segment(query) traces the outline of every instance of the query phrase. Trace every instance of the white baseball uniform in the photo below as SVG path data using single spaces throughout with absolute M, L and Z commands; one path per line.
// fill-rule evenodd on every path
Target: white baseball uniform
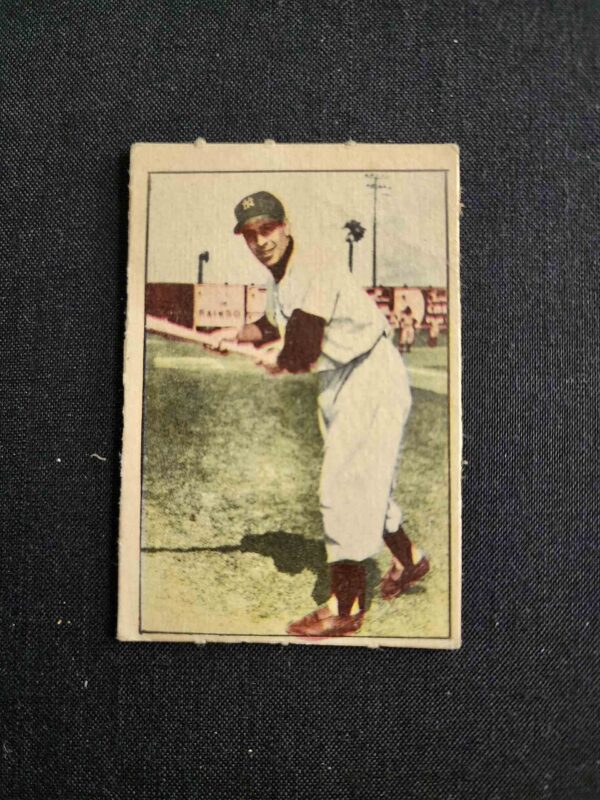
M 266 316 L 284 337 L 287 323 L 296 308 L 325 319 L 322 353 L 313 368 L 319 375 L 318 409 L 320 425 L 324 440 L 324 455 L 320 486 L 320 495 L 328 563 L 344 560 L 361 561 L 376 554 L 380 550 L 384 530 L 394 533 L 402 522 L 402 512 L 393 497 L 399 463 L 403 430 L 411 407 L 411 397 L 407 372 L 401 357 L 390 341 L 391 331 L 384 317 L 347 268 L 332 265 L 320 268 L 295 245 L 283 279 L 268 286 Z
M 412 313 L 402 312 L 399 322 L 400 334 L 399 345 L 412 346 L 415 340 L 415 320 Z

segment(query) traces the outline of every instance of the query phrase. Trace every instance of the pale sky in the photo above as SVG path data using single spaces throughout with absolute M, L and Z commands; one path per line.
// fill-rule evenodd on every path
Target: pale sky
M 210 283 L 265 283 L 266 270 L 249 252 L 242 237 L 234 235 L 234 207 L 244 196 L 260 190 L 270 191 L 280 199 L 286 210 L 294 238 L 300 243 L 307 243 L 325 265 L 332 260 L 348 264 L 348 247 L 344 225 L 350 219 L 357 219 L 367 229 L 364 238 L 354 245 L 354 271 L 364 286 L 371 285 L 373 230 L 373 190 L 366 185 L 372 182 L 363 172 L 308 172 L 260 173 L 218 173 L 156 174 L 151 176 L 148 248 L 148 282 L 196 283 L 199 253 L 209 250 L 210 262 L 204 265 L 204 281 Z M 390 188 L 379 191 L 377 209 L 377 285 L 446 286 L 446 220 L 444 172 L 378 173 L 381 182 Z

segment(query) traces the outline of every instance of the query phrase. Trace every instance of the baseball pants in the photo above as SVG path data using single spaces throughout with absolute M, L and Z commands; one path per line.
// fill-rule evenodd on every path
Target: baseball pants
M 394 532 L 402 522 L 402 512 L 393 497 L 399 467 L 403 432 L 411 405 L 411 396 L 407 371 L 401 357 L 388 338 L 383 335 L 371 350 L 346 365 L 319 373 L 320 383 L 318 401 L 319 419 L 324 441 L 324 452 L 320 488 L 320 498 L 328 563 L 344 560 L 361 561 L 376 554 L 382 546 L 384 531 Z

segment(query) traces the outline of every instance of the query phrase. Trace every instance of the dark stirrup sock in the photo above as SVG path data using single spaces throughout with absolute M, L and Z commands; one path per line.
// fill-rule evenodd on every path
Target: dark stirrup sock
M 330 564 L 330 578 L 331 594 L 337 598 L 339 616 L 350 616 L 354 601 L 358 599 L 359 611 L 363 613 L 365 609 L 366 587 L 366 571 L 363 562 L 355 562 L 345 561 Z
M 400 562 L 404 566 L 413 566 L 412 543 L 404 531 L 401 524 L 397 531 L 392 533 L 385 532 L 383 536 L 384 542 L 392 553 Z

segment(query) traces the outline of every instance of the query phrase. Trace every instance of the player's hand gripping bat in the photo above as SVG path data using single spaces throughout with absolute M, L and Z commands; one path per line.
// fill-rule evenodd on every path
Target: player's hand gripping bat
M 236 340 L 238 328 L 224 328 L 208 333 L 194 330 L 151 315 L 146 315 L 146 330 L 180 340 L 197 343 L 209 350 L 223 354 L 234 353 L 247 357 L 273 374 L 277 371 L 277 358 L 280 348 L 280 344 L 276 342 L 261 348 L 257 348 L 251 343 L 241 343 Z

